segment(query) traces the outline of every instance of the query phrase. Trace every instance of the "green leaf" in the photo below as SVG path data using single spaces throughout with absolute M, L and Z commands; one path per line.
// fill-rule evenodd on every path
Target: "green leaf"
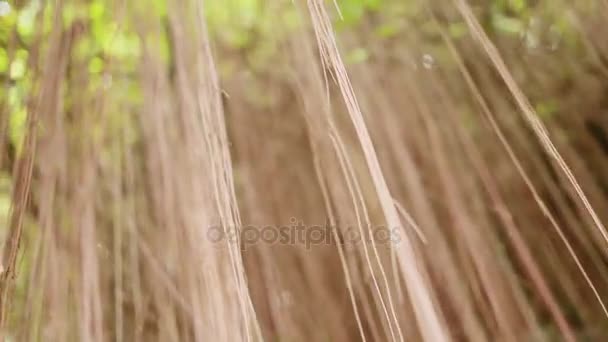
M 338 22 L 340 27 L 348 27 L 353 25 L 358 22 L 363 15 L 365 10 L 365 4 L 364 0 L 349 0 L 351 1 L 338 2 L 339 6 L 342 16 L 342 20 Z
M 105 7 L 103 2 L 101 1 L 93 1 L 89 6 L 89 17 L 93 20 L 100 20 L 103 18 L 105 11 Z
M 8 67 L 8 56 L 6 50 L 0 48 L 0 72 L 6 72 L 6 71 Z
M 26 64 L 28 56 L 28 51 L 21 49 L 17 51 L 14 59 L 11 64 L 10 69 L 10 77 L 13 79 L 22 79 L 26 72 Z
M 81 19 L 87 17 L 87 8 L 79 4 L 70 2 L 65 5 L 62 11 L 62 16 L 64 28 L 70 27 L 76 20 Z
M 509 34 L 520 34 L 524 29 L 524 25 L 520 19 L 509 17 L 499 13 L 494 13 L 492 16 L 492 23 L 493 27 L 502 32 Z
M 535 109 L 539 117 L 543 119 L 548 119 L 552 117 L 558 110 L 558 105 L 554 101 L 550 100 L 547 101 L 538 103 L 535 107 Z
M 519 13 L 523 12 L 527 7 L 527 5 L 526 0 L 510 0 L 509 3 L 510 7 L 515 11 Z
M 449 35 L 453 38 L 460 38 L 464 36 L 465 36 L 468 31 L 468 28 L 465 22 L 456 22 L 451 24 L 447 27 Z
M 237 6 L 238 10 L 236 12 L 238 13 L 239 23 L 240 26 L 246 28 L 250 28 L 254 26 L 256 21 L 259 17 L 260 5 L 258 0 L 239 0 Z
M 89 57 L 97 52 L 97 50 L 94 46 L 96 40 L 88 36 L 86 36 L 79 40 L 78 40 L 73 49 L 73 56 L 78 59 L 88 59 Z
M 351 50 L 346 57 L 346 62 L 349 64 L 358 64 L 364 62 L 369 59 L 369 53 L 366 49 L 362 48 L 356 48 L 352 50 Z
M 166 1 L 162 0 L 153 0 L 152 2 L 153 8 L 154 6 L 155 11 L 161 18 L 166 16 L 167 12 L 167 5 Z
M 393 23 L 387 23 L 380 26 L 375 29 L 375 33 L 379 36 L 383 38 L 389 38 L 394 36 L 398 34 L 399 30 L 399 26 L 397 24 Z
M 122 58 L 137 58 L 140 54 L 140 41 L 137 35 L 124 32 L 117 32 L 107 38 L 103 48 L 106 53 L 115 57 Z
M 27 117 L 27 110 L 23 107 L 19 109 L 12 112 L 9 118 L 9 138 L 11 143 L 15 148 L 18 153 L 20 152 L 23 139 L 24 140 Z
M 36 14 L 38 10 L 39 3 L 36 1 L 32 1 L 23 9 L 19 13 L 17 21 L 17 30 L 20 36 L 24 38 L 27 42 L 33 36 L 36 17 Z
M 104 65 L 103 60 L 97 57 L 94 57 L 89 63 L 88 68 L 89 72 L 93 74 L 97 74 L 103 71 Z
M 376 11 L 382 8 L 382 0 L 364 0 L 365 4 L 368 9 Z

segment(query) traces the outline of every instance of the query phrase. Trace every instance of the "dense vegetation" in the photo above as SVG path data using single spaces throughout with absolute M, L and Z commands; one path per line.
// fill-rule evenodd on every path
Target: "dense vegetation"
M 607 337 L 608 239 L 602 222 L 608 222 L 608 44 L 603 33 L 608 14 L 606 1 L 518 0 L 339 0 L 335 1 L 248 0 L 118 1 L 88 0 L 0 0 L 0 230 L 3 236 L 0 321 L 11 340 L 228 341 L 263 338 L 269 341 L 431 340 L 448 336 L 455 340 L 601 341 Z M 336 229 L 333 243 L 313 246 L 272 244 L 249 241 L 246 236 L 221 246 L 209 240 L 208 227 L 239 228 L 288 225 L 294 220 L 310 225 L 330 222 Z M 392 227 L 397 212 L 405 245 L 341 244 L 350 228 Z M 427 294 L 432 312 L 420 309 Z M 333 26 L 326 27 L 325 12 Z

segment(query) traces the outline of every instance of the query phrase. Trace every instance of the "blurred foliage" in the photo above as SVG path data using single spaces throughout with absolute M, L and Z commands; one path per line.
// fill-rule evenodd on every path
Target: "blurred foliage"
M 142 103 L 143 99 L 136 79 L 143 48 L 155 48 L 164 63 L 171 64 L 171 47 L 166 0 L 135 0 L 118 2 L 103 0 L 84 0 L 80 1 L 66 1 L 61 13 L 62 29 L 66 32 L 80 24 L 85 32 L 76 41 L 71 58 L 87 68 L 89 93 L 110 92 L 113 100 L 108 111 L 110 117 L 106 129 L 120 131 L 132 142 L 137 138 L 127 113 Z M 206 0 L 204 12 L 215 49 L 230 57 L 216 60 L 221 75 L 226 78 L 239 71 L 263 72 L 274 68 L 273 57 L 282 51 L 281 42 L 303 24 L 298 7 L 292 0 L 273 1 L 263 0 Z M 18 156 L 24 138 L 28 109 L 27 103 L 34 87 L 30 68 L 37 67 L 31 59 L 32 49 L 38 35 L 48 36 L 53 29 L 54 3 L 49 1 L 41 13 L 44 0 L 35 0 L 12 2 L 0 0 L 0 110 L 6 123 L 6 140 Z M 339 9 L 332 11 L 337 32 L 360 29 L 368 33 L 365 38 L 369 41 L 397 45 L 401 37 L 412 32 L 425 38 L 419 62 L 421 67 L 431 69 L 438 65 L 446 68 L 453 62 L 441 38 L 441 27 L 430 17 L 424 0 L 336 0 Z M 567 13 L 562 13 L 554 0 L 491 0 L 476 8 L 488 33 L 494 39 L 517 43 L 531 49 L 542 47 L 549 49 L 568 48 L 576 51 L 580 49 L 579 35 Z M 159 37 L 141 37 L 136 28 L 135 18 L 129 16 L 130 11 L 124 6 L 136 8 L 143 15 L 161 19 L 163 30 Z M 0 170 L 0 236 L 4 233 L 10 208 L 11 170 Z M 444 30 L 455 42 L 469 38 L 468 28 L 460 16 L 455 15 L 440 18 Z M 344 51 L 345 62 L 350 65 L 365 63 L 374 58 L 374 51 L 361 41 Z M 559 111 L 560 102 L 555 99 L 544 99 L 533 102 L 540 117 L 547 120 Z M 264 87 L 251 87 L 252 98 L 272 104 Z M 467 127 L 474 131 L 476 123 L 467 108 L 462 108 Z M 328 7 L 334 6 L 334 0 L 327 0 Z M 18 284 L 17 291 L 23 288 L 23 284 Z M 587 6 L 587 1 L 583 1 L 580 6 Z M 70 97 L 64 101 L 70 105 Z
M 82 23 L 86 31 L 73 49 L 73 58 L 84 62 L 88 69 L 92 91 L 110 91 L 124 103 L 136 105 L 143 100 L 134 78 L 144 43 L 156 46 L 162 60 L 170 64 L 170 44 L 168 32 L 161 32 L 161 41 L 143 42 L 123 6 L 140 6 L 144 14 L 167 20 L 167 8 L 164 0 L 152 0 L 136 4 L 128 2 L 117 3 L 104 0 L 67 1 L 61 13 L 61 21 L 66 31 L 75 24 Z M 205 0 L 205 14 L 216 49 L 232 51 L 244 57 L 248 68 L 259 71 L 272 66 L 272 56 L 278 52 L 281 41 L 303 23 L 298 9 L 292 0 L 277 1 L 253 0 Z M 8 138 L 18 154 L 23 135 L 27 114 L 26 101 L 33 83 L 28 75 L 30 47 L 38 34 L 47 35 L 51 32 L 54 10 L 49 4 L 40 15 L 43 0 L 18 1 L 12 5 L 7 1 L 0 0 L 0 77 L 3 89 L 0 93 L 0 103 L 8 114 Z M 520 41 L 531 48 L 546 43 L 552 49 L 561 44 L 574 47 L 578 44 L 576 32 L 565 13 L 561 13 L 552 0 L 493 0 L 483 9 L 488 10 L 486 25 L 490 34 Z M 368 17 L 375 17 L 371 30 L 374 39 L 381 41 L 395 38 L 413 28 L 433 38 L 439 36 L 439 29 L 427 14 L 424 2 L 412 0 L 337 0 L 339 11 L 334 11 L 336 27 L 339 31 L 356 28 Z M 442 62 L 447 53 L 442 45 L 431 39 L 432 44 L 424 48 L 429 52 L 423 59 L 424 66 Z M 467 36 L 467 25 L 458 17 L 446 22 L 446 31 L 452 38 L 457 40 Z M 372 57 L 371 51 L 361 46 L 345 52 L 345 61 L 350 64 L 364 63 Z M 224 76 L 241 69 L 240 61 L 225 59 L 218 62 L 218 68 Z M 542 117 L 547 117 L 558 110 L 558 104 L 550 99 L 536 105 Z M 124 120 L 124 107 L 114 109 L 117 125 Z M 0 199 L 0 211 L 5 210 L 8 192 L 3 189 Z M 333 1 L 328 1 L 328 6 L 333 6 Z

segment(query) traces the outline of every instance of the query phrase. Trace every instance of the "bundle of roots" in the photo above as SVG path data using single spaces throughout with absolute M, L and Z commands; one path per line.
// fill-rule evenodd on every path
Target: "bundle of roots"
M 600 27 L 608 18 L 608 5 L 601 1 L 538 1 L 522 34 L 506 38 L 487 29 L 492 1 L 454 0 L 408 1 L 416 13 L 398 20 L 400 30 L 380 40 L 374 32 L 389 20 L 379 11 L 363 15 L 358 25 L 341 29 L 343 8 L 339 0 L 262 1 L 270 16 L 289 11 L 297 25 L 261 38 L 275 47 L 263 66 L 255 64 L 247 47 L 228 49 L 208 26 L 207 6 L 200 0 L 118 1 L 105 4 L 107 18 L 116 22 L 117 31 L 130 30 L 139 50 L 133 66 L 105 56 L 102 71 L 91 74 L 93 26 L 86 18 L 65 22 L 65 13 L 89 0 L 35 1 L 36 27 L 29 42 L 22 106 L 27 118 L 17 146 L 3 138 L 1 168 L 11 181 L 10 209 L 6 223 L 0 280 L 0 322 L 4 339 L 15 341 L 598 341 L 608 340 L 608 232 L 603 222 L 608 222 L 608 48 Z M 558 14 L 574 39 L 551 35 L 549 9 Z M 14 107 L 1 95 L 2 133 L 8 136 Z M 16 25 L 5 44 L 9 59 L 20 49 Z M 9 94 L 17 85 L 7 79 L 2 88 Z

